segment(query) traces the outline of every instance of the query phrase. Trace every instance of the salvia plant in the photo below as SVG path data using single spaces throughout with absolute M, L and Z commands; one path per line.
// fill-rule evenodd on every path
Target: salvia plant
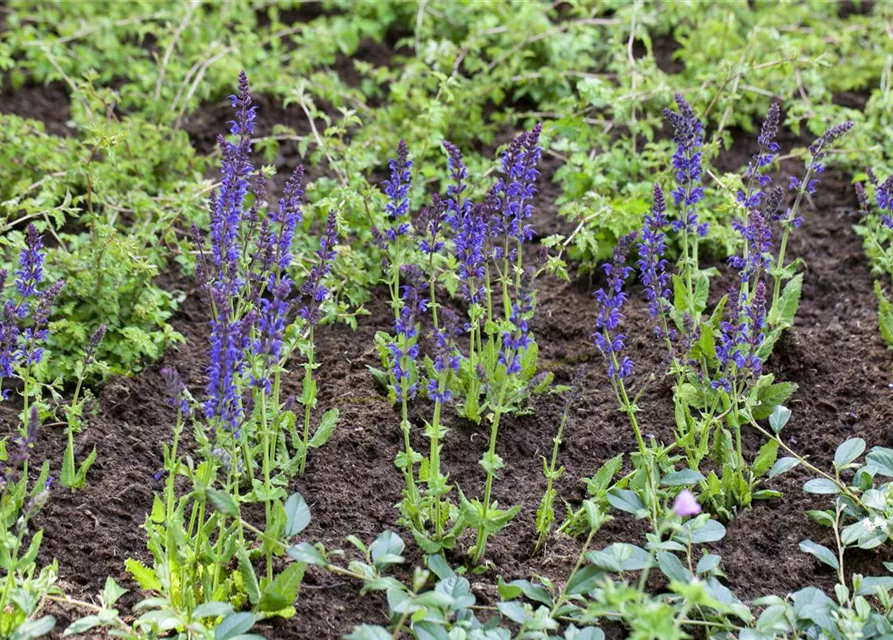
M 868 178 L 868 187 L 862 183 L 857 183 L 855 188 L 859 207 L 860 220 L 855 226 L 856 232 L 864 238 L 865 250 L 871 261 L 875 273 L 883 279 L 876 281 L 875 288 L 879 303 L 879 323 L 882 336 L 889 346 L 893 346 L 893 305 L 890 301 L 887 291 L 893 277 L 893 175 L 882 180 L 869 168 L 866 173 Z
M 797 261 L 786 263 L 786 247 L 790 233 L 802 223 L 801 205 L 806 195 L 815 193 L 829 147 L 852 127 L 851 121 L 831 128 L 808 147 L 804 175 L 788 181 L 794 200 L 787 207 L 784 188 L 773 183 L 770 171 L 778 151 L 779 105 L 773 104 L 759 134 L 757 151 L 742 176 L 735 197 L 740 214 L 733 227 L 741 236 L 741 254 L 728 259 L 737 276 L 733 287 L 708 314 L 709 280 L 717 272 L 699 265 L 699 239 L 708 232 L 698 210 L 705 196 L 701 162 L 703 128 L 694 111 L 681 95 L 676 96 L 678 111 L 665 110 L 665 116 L 675 132 L 676 151 L 672 160 L 676 176 L 669 204 L 660 185 L 653 185 L 653 203 L 640 234 L 629 235 L 618 242 L 613 261 L 605 266 L 607 286 L 597 292 L 595 345 L 604 358 L 620 406 L 630 419 L 641 457 L 661 462 L 661 468 L 681 457 L 687 467 L 676 480 L 700 484 L 702 503 L 720 516 L 730 518 L 736 508 L 749 505 L 753 499 L 778 496 L 777 492 L 757 489 L 760 479 L 773 469 L 782 441 L 759 425 L 794 391 L 794 384 L 775 381 L 773 374 L 764 372 L 763 365 L 782 332 L 792 325 L 801 294 L 802 274 L 796 274 Z M 634 364 L 624 352 L 625 337 L 622 331 L 622 312 L 628 297 L 626 284 L 633 270 L 625 260 L 638 235 L 638 269 L 658 343 L 666 349 L 667 374 L 673 378 L 676 413 L 676 437 L 672 452 L 657 445 L 649 452 L 636 419 L 637 406 L 630 390 Z M 744 460 L 741 431 L 748 424 L 770 437 L 752 462 Z M 669 267 L 669 242 L 677 240 L 681 251 L 674 271 Z M 701 475 L 702 466 L 711 461 L 713 468 L 707 476 Z M 781 233 L 778 248 L 773 241 L 778 229 Z
M 266 175 L 251 166 L 252 137 L 256 115 L 245 73 L 231 102 L 236 112 L 231 127 L 232 141 L 220 136 L 222 175 L 219 189 L 211 193 L 209 242 L 193 228 L 198 253 L 197 276 L 211 308 L 208 382 L 205 399 L 198 408 L 175 370 L 162 370 L 176 418 L 171 445 L 164 445 L 163 492 L 157 497 L 146 523 L 154 565 L 148 568 L 132 558 L 127 567 L 143 588 L 160 596 L 146 605 L 155 617 L 181 632 L 204 618 L 226 615 L 208 604 L 228 601 L 236 608 L 251 608 L 257 617 L 291 616 L 304 570 L 302 563 L 281 564 L 287 542 L 304 528 L 310 515 L 301 495 L 285 493 L 291 478 L 305 471 L 309 452 L 323 445 L 332 434 L 339 413 L 334 408 L 325 413 L 311 434 L 317 390 L 313 372 L 318 367 L 312 342 L 328 296 L 327 279 L 338 239 L 336 215 L 330 213 L 317 249 L 299 286 L 292 276 L 299 267 L 291 253 L 295 234 L 302 222 L 303 170 L 299 167 L 288 180 L 277 206 L 266 204 Z M 284 398 L 283 381 L 293 355 L 303 356 L 303 390 L 298 397 Z M 182 456 L 179 446 L 184 426 L 191 421 L 201 457 Z M 264 529 L 255 527 L 241 518 L 242 505 L 263 504 Z M 188 492 L 178 492 L 176 478 L 185 478 Z M 259 577 L 253 565 L 261 558 L 263 569 Z M 251 534 L 257 538 L 257 546 L 249 544 Z
M 45 460 L 36 477 L 29 477 L 29 464 L 31 460 L 31 451 L 37 439 L 40 420 L 37 405 L 31 405 L 22 432 L 10 443 L 0 441 L 0 534 L 0 567 L 6 572 L 0 581 L 0 636 L 30 638 L 41 637 L 55 627 L 55 618 L 49 615 L 39 616 L 41 601 L 46 595 L 60 591 L 55 585 L 58 570 L 55 562 L 38 570 L 37 557 L 43 537 L 43 530 L 34 528 L 34 519 L 48 501 L 53 480 L 50 476 L 49 462 Z
M 493 482 L 503 463 L 496 451 L 500 421 L 506 413 L 524 411 L 527 398 L 550 387 L 552 374 L 536 375 L 537 347 L 529 326 L 535 307 L 534 278 L 543 267 L 537 259 L 525 264 L 524 249 L 534 232 L 530 224 L 540 151 L 540 125 L 516 138 L 503 153 L 500 176 L 478 203 L 471 199 L 468 171 L 458 147 L 444 141 L 450 179 L 445 195 L 434 194 L 431 203 L 412 221 L 409 197 L 413 166 L 407 145 L 402 141 L 390 166 L 390 179 L 384 183 L 386 228 L 373 230 L 377 243 L 385 255 L 385 274 L 394 313 L 394 335 L 378 334 L 377 339 L 388 373 L 372 370 L 377 379 L 387 384 L 392 399 L 400 405 L 404 448 L 394 461 L 405 477 L 404 498 L 399 506 L 405 522 L 411 526 L 415 537 L 428 552 L 454 547 L 457 537 L 469 526 L 478 532 L 472 559 L 477 564 L 482 560 L 488 536 L 503 528 L 520 508 L 500 509 L 492 499 Z M 440 454 L 447 431 L 442 424 L 443 410 L 452 402 L 459 416 L 478 423 L 486 417 L 490 426 L 489 446 L 480 463 L 486 473 L 483 499 L 469 499 L 459 490 L 459 507 L 449 500 L 450 486 L 440 464 Z M 413 450 L 408 406 L 421 393 L 433 403 L 433 414 L 424 431 L 430 443 L 427 457 Z M 462 320 L 447 305 L 437 286 L 442 283 L 455 290 L 468 315 Z M 430 325 L 430 352 L 424 338 Z

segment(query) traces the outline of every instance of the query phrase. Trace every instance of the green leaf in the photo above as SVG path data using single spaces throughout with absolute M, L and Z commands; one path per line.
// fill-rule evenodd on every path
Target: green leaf
M 875 282 L 875 290 L 879 303 L 878 313 L 879 319 L 879 323 L 881 334 L 888 346 L 893 347 L 893 305 L 886 298 L 883 293 L 881 286 L 879 282 Z
M 793 325 L 797 310 L 799 306 L 802 292 L 803 274 L 801 273 L 796 275 L 790 280 L 786 284 L 781 295 L 776 303 L 777 306 L 771 310 L 770 315 L 773 325 L 780 325 L 784 327 L 789 327 Z
M 308 542 L 304 542 L 287 548 L 286 553 L 296 561 L 317 566 L 327 567 L 329 563 L 325 554 L 315 546 Z
M 325 412 L 321 419 L 320 426 L 314 434 L 309 443 L 309 448 L 318 448 L 324 445 L 330 438 L 336 426 L 339 416 L 339 410 L 335 407 Z
M 836 522 L 834 517 L 829 511 L 813 510 L 807 510 L 806 513 L 807 517 L 819 524 L 826 527 L 832 528 L 836 526 Z
M 679 534 L 675 538 L 676 540 L 684 543 L 688 541 L 690 536 L 691 543 L 696 544 L 701 544 L 718 541 L 725 537 L 726 533 L 726 528 L 719 522 L 715 520 L 709 519 L 701 523 L 699 518 L 686 522 Z
M 269 613 L 279 611 L 287 607 L 292 606 L 297 598 L 305 571 L 305 565 L 300 563 L 294 563 L 289 565 L 266 587 L 258 605 L 258 610 Z
M 427 565 L 431 572 L 441 580 L 445 580 L 456 575 L 455 571 L 450 567 L 443 555 L 436 554 L 427 556 Z
M 607 500 L 614 508 L 631 513 L 639 517 L 646 511 L 646 507 L 644 503 L 638 495 L 632 491 L 618 488 L 613 488 L 607 492 Z
M 705 480 L 704 476 L 698 472 L 691 469 L 685 469 L 672 472 L 662 478 L 661 484 L 665 486 L 681 486 L 692 485 Z
M 761 447 L 753 463 L 752 470 L 754 477 L 759 477 L 766 473 L 774 464 L 777 458 L 778 448 L 778 443 L 774 440 L 769 440 Z
M 804 484 L 803 489 L 806 493 L 821 494 L 836 494 L 840 492 L 840 489 L 838 485 L 830 480 L 825 478 L 817 478 L 808 481 Z
M 95 462 L 97 458 L 97 448 L 94 446 L 90 453 L 78 470 L 75 479 L 75 484 L 76 488 L 82 488 L 86 483 L 86 476 L 89 470 Z
M 231 604 L 217 601 L 211 601 L 202 604 L 196 607 L 193 613 L 193 618 L 206 618 L 227 616 L 234 612 Z
M 773 409 L 769 417 L 770 426 L 775 433 L 778 434 L 788 422 L 791 416 L 792 411 L 783 405 L 777 404 Z
M 258 580 L 247 550 L 243 548 L 239 548 L 237 552 L 238 564 L 238 568 L 242 579 L 243 587 L 249 598 L 252 605 L 257 604 L 261 596 Z
M 297 535 L 305 529 L 309 525 L 311 518 L 310 510 L 304 499 L 300 493 L 293 493 L 286 501 L 284 506 L 287 518 L 287 522 L 284 534 L 287 537 L 292 537 Z
M 874 447 L 866 457 L 866 468 L 870 468 L 874 473 L 888 477 L 893 477 L 893 449 L 881 447 Z
M 392 634 L 383 627 L 375 625 L 362 624 L 356 627 L 350 634 L 346 636 L 346 640 L 392 640 Z
M 155 573 L 154 569 L 147 567 L 137 560 L 132 558 L 125 559 L 125 568 L 134 578 L 143 590 L 150 591 L 161 592 L 163 588 L 161 583 Z
M 790 457 L 784 457 L 777 460 L 770 470 L 768 476 L 770 479 L 789 471 L 798 465 L 800 461 L 796 458 Z
M 67 627 L 63 633 L 63 636 L 75 635 L 82 634 L 102 623 L 102 620 L 96 615 L 89 615 L 75 621 Z
M 216 628 L 214 632 L 214 640 L 232 640 L 245 633 L 251 629 L 255 622 L 255 616 L 250 613 L 244 612 L 232 614 L 226 617 Z
M 380 534 L 370 547 L 370 555 L 373 561 L 377 564 L 381 563 L 392 564 L 402 562 L 401 555 L 405 547 L 403 540 L 393 531 L 388 530 Z
M 683 583 L 687 583 L 691 581 L 692 577 L 688 570 L 682 564 L 679 558 L 674 554 L 664 551 L 659 551 L 657 554 L 658 565 L 664 575 L 670 579 Z
M 850 464 L 856 460 L 866 450 L 866 442 L 861 438 L 851 438 L 842 443 L 836 450 L 834 458 L 834 464 L 838 469 Z
M 766 385 L 759 388 L 757 399 L 759 403 L 753 410 L 753 417 L 758 420 L 764 419 L 770 417 L 775 408 L 789 398 L 796 389 L 796 385 L 789 382 L 783 382 Z
M 807 539 L 801 542 L 799 546 L 800 550 L 814 556 L 822 562 L 830 566 L 836 570 L 839 569 L 839 564 L 838 559 L 830 549 Z
M 19 625 L 11 636 L 11 640 L 30 640 L 39 638 L 48 634 L 55 627 L 56 621 L 55 617 L 48 615 L 35 620 L 29 620 Z
M 597 585 L 604 575 L 602 571 L 599 567 L 590 564 L 585 566 L 573 574 L 566 587 L 567 595 L 578 595 L 590 592 L 595 589 Z
M 103 590 L 102 599 L 106 607 L 111 607 L 117 602 L 119 598 L 128 592 L 128 590 L 122 587 L 109 575 L 106 580 Z
M 228 492 L 216 489 L 208 489 L 206 494 L 210 503 L 216 510 L 225 515 L 235 519 L 240 518 L 240 512 L 238 503 L 232 495 Z

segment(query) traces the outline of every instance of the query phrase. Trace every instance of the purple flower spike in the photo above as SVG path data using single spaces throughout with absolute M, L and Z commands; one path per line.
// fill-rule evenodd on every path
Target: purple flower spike
M 99 326 L 92 335 L 85 349 L 85 358 L 84 362 L 88 365 L 94 362 L 97 348 L 104 338 L 107 329 L 104 323 L 99 325 Z
M 301 289 L 301 293 L 308 301 L 300 312 L 301 317 L 314 325 L 318 324 L 322 317 L 321 306 L 328 296 L 328 290 L 324 282 L 330 271 L 336 255 L 334 248 L 338 240 L 337 218 L 334 211 L 329 211 L 326 226 L 320 241 L 320 245 L 316 253 L 318 261 L 312 268 Z
M 19 260 L 19 268 L 17 272 L 16 288 L 19 294 L 26 299 L 35 295 L 43 277 L 43 268 L 45 253 L 41 251 L 43 247 L 42 239 L 34 224 L 29 224 L 26 230 L 25 239 L 25 245 L 21 252 Z M 24 317 L 27 307 L 20 312 L 20 317 Z
M 406 235 L 409 231 L 409 223 L 406 218 L 409 212 L 409 202 L 408 195 L 411 182 L 411 173 L 413 162 L 409 158 L 409 151 L 405 140 L 401 140 L 398 145 L 396 157 L 389 162 L 389 166 L 391 173 L 390 179 L 384 182 L 384 191 L 388 199 L 385 209 L 387 215 L 392 226 L 384 232 L 388 239 L 392 242 L 399 236 Z
M 187 393 L 185 385 L 177 370 L 170 367 L 161 368 L 160 374 L 164 380 L 168 405 L 179 409 L 185 417 L 191 416 L 191 409 L 187 397 Z
M 634 364 L 630 358 L 622 354 L 626 338 L 618 329 L 623 316 L 622 308 L 628 297 L 624 290 L 625 282 L 634 269 L 625 265 L 628 252 L 636 237 L 635 232 L 621 238 L 614 250 L 613 261 L 604 265 L 604 269 L 608 277 L 607 287 L 598 290 L 595 295 L 598 305 L 598 313 L 596 319 L 596 330 L 592 337 L 596 346 L 607 362 L 608 377 L 617 380 L 623 380 L 631 375 Z
M 677 188 L 673 191 L 674 204 L 682 209 L 681 218 L 673 223 L 674 230 L 678 232 L 683 229 L 690 233 L 696 233 L 700 236 L 706 235 L 707 229 L 706 224 L 699 223 L 695 205 L 704 198 L 704 191 L 700 183 L 702 170 L 701 165 L 701 148 L 703 141 L 703 126 L 688 103 L 681 94 L 676 94 L 675 98 L 679 109 L 679 113 L 664 108 L 664 116 L 674 128 L 674 141 L 678 147 L 673 157 L 673 165 L 676 171 Z
M 673 505 L 673 511 L 675 515 L 681 518 L 698 515 L 701 511 L 701 507 L 698 503 L 696 497 L 688 490 L 684 488 L 677 496 Z
M 640 257 L 638 264 L 641 279 L 646 291 L 650 315 L 653 319 L 665 314 L 669 307 L 670 290 L 669 285 L 670 276 L 667 272 L 667 261 L 664 257 L 667 247 L 664 229 L 667 225 L 666 206 L 663 193 L 659 185 L 655 184 L 653 190 L 653 203 L 651 213 L 646 215 L 641 240 L 638 246 Z

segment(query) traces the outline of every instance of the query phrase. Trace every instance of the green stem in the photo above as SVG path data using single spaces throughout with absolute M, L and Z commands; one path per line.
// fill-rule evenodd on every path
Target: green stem
M 473 564 L 478 565 L 483 557 L 488 535 L 486 528 L 486 524 L 495 472 L 493 462 L 496 452 L 496 445 L 498 430 L 508 379 L 508 372 L 502 383 L 491 427 L 488 455 L 488 465 L 482 515 L 473 558 Z M 512 362 L 508 357 L 506 362 Z
M 544 505 L 548 500 L 548 506 L 551 510 L 551 505 L 553 501 L 552 496 L 553 481 L 555 474 L 559 449 L 562 442 L 562 434 L 567 422 L 568 416 L 567 409 L 562 414 L 559 424 L 558 432 L 553 440 L 553 446 L 547 481 L 547 486 L 543 501 Z M 539 551 L 546 539 L 550 526 L 539 532 L 539 537 L 535 546 L 535 551 Z
M 299 474 L 303 475 L 305 471 L 310 439 L 310 421 L 312 400 L 309 398 L 304 398 L 304 421 L 303 444 L 299 468 Z M 315 329 L 311 324 L 309 335 L 309 350 L 308 361 L 305 367 L 304 392 L 312 385 L 312 370 L 315 364 L 314 359 L 314 337 Z

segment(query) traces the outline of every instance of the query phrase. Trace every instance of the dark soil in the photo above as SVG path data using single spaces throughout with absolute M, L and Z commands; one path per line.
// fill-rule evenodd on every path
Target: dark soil
M 806 204 L 804 226 L 792 236 L 789 255 L 804 259 L 805 284 L 796 325 L 778 346 L 766 369 L 800 387 L 788 404 L 795 413 L 785 432 L 790 445 L 826 469 L 838 443 L 857 434 L 870 445 L 893 445 L 888 419 L 893 411 L 893 393 L 889 387 L 891 358 L 878 331 L 873 281 L 859 240 L 852 231 L 854 200 L 847 177 L 829 169 L 824 175 L 815 202 Z M 79 460 L 95 445 L 100 453 L 85 488 L 77 493 L 57 488 L 35 524 L 45 530 L 40 562 L 58 559 L 62 586 L 72 597 L 92 599 L 109 575 L 133 590 L 137 588 L 123 569 L 126 557 L 149 561 L 142 526 L 159 484 L 152 477 L 161 465 L 161 443 L 170 440 L 174 414 L 165 402 L 160 367 L 176 366 L 195 395 L 201 396 L 206 380 L 207 308 L 192 281 L 173 272 L 163 277 L 163 284 L 188 294 L 173 324 L 188 342 L 133 378 L 116 378 L 99 390 L 95 410 L 78 438 Z M 377 330 L 390 330 L 391 318 L 383 291 L 377 291 L 355 332 L 342 325 L 321 327 L 318 338 L 320 409 L 339 406 L 341 419 L 329 444 L 311 456 L 306 475 L 291 486 L 308 500 L 314 518 L 302 537 L 332 548 L 349 548 L 344 536 L 353 534 L 368 542 L 385 529 L 394 529 L 402 480 L 391 461 L 402 446 L 398 416 L 375 385 L 365 366 L 379 364 L 372 338 Z M 557 486 L 560 499 L 577 504 L 586 494 L 581 481 L 612 456 L 636 449 L 627 420 L 619 413 L 602 364 L 590 340 L 594 311 L 589 282 L 540 281 L 537 314 L 533 325 L 544 368 L 554 371 L 559 382 L 567 382 L 580 362 L 586 365 L 582 397 L 569 422 L 559 460 L 567 469 Z M 496 575 L 508 580 L 542 574 L 563 582 L 581 550 L 579 540 L 555 536 L 541 555 L 532 556 L 535 511 L 545 486 L 540 456 L 549 454 L 562 403 L 547 395 L 536 400 L 533 414 L 504 420 L 498 450 L 506 464 L 493 492 L 500 504 L 522 504 L 523 512 L 489 545 L 490 572 L 471 581 L 482 605 L 494 601 Z M 810 584 L 831 590 L 834 574 L 797 548 L 803 538 L 833 546 L 830 533 L 807 519 L 804 510 L 829 507 L 831 501 L 805 495 L 800 488 L 807 475 L 797 470 L 767 485 L 785 492 L 784 499 L 761 502 L 728 524 L 728 537 L 709 548 L 723 556 L 729 586 L 742 598 L 791 592 Z M 259 631 L 270 638 L 337 638 L 358 623 L 387 623 L 387 604 L 381 595 L 360 596 L 358 585 L 313 568 L 307 574 L 293 619 L 264 625 Z M 447 412 L 443 466 L 466 494 L 479 495 L 485 477 L 477 462 L 487 443 L 486 431 Z M 647 309 L 635 287 L 624 324 L 640 381 L 661 370 L 660 354 L 647 327 Z M 671 391 L 666 383 L 653 383 L 639 401 L 643 431 L 666 442 L 673 438 Z M 47 127 L 64 127 L 68 106 L 66 93 L 31 92 L 42 108 L 28 104 L 28 89 L 0 97 L 0 110 L 26 109 L 28 115 L 46 114 Z M 201 152 L 213 150 L 212 136 L 231 115 L 223 104 L 196 115 L 185 124 Z M 554 219 L 556 187 L 548 181 L 556 161 L 546 156 L 536 223 L 542 234 L 562 227 Z M 597 549 L 616 541 L 642 543 L 643 525 L 620 513 L 594 539 Z M 306 134 L 306 122 L 298 108 L 261 102 L 261 123 L 284 123 Z M 57 472 L 64 445 L 64 431 L 50 426 L 43 428 L 34 458 L 49 459 Z M 890 551 L 848 554 L 846 571 L 875 574 Z M 731 170 L 744 164 L 754 149 L 750 137 L 737 136 L 735 151 L 719 167 Z M 286 172 L 298 164 L 297 145 L 285 144 L 275 165 Z M 411 415 L 418 432 L 431 407 L 420 401 Z M 409 563 L 422 561 L 406 530 L 396 528 L 406 541 Z M 284 382 L 290 392 L 299 389 L 301 372 L 296 366 Z M 746 445 L 752 455 L 761 443 L 757 434 L 747 433 Z M 6 431 L 15 419 L 9 408 L 0 415 Z M 122 602 L 125 616 L 140 594 L 131 594 Z M 56 609 L 62 630 L 70 614 Z
M 0 113 L 9 113 L 42 122 L 45 126 L 46 132 L 53 135 L 62 136 L 71 136 L 73 132 L 67 123 L 70 116 L 70 103 L 64 84 L 60 81 L 53 82 L 46 85 L 27 84 L 14 91 L 6 75 L 2 77 L 2 85 L 0 85 Z

